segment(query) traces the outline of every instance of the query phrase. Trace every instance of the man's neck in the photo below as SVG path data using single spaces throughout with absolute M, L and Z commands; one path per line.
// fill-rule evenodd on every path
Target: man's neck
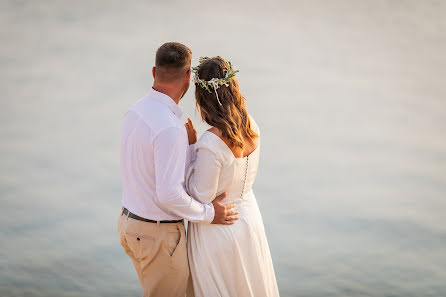
M 174 87 L 166 84 L 159 84 L 155 82 L 152 87 L 155 90 L 162 93 L 168 95 L 177 105 L 181 99 L 182 95 L 183 95 L 181 91 Z

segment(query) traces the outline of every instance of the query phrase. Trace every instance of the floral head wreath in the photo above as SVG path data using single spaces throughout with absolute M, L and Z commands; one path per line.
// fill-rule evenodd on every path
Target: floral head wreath
M 209 80 L 200 79 L 198 74 L 198 70 L 201 64 L 207 60 L 212 59 L 208 57 L 200 57 L 198 66 L 192 67 L 192 70 L 194 74 L 194 83 L 200 85 L 200 87 L 206 90 L 210 93 L 212 93 L 211 88 L 213 89 L 216 95 L 219 105 L 222 106 L 217 91 L 218 88 L 224 85 L 228 87 L 229 85 L 229 80 L 234 77 L 237 72 L 240 72 L 233 68 L 231 62 L 227 61 L 229 68 L 224 70 L 225 76 L 224 78 L 213 78 Z M 220 59 L 222 57 L 216 56 Z

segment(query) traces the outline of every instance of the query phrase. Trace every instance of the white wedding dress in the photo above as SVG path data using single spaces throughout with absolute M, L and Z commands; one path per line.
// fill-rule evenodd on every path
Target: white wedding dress
M 187 171 L 186 180 L 186 187 L 190 195 L 203 203 L 210 203 L 214 198 L 224 192 L 228 193 L 223 204 L 235 203 L 239 219 L 232 225 L 218 225 L 206 223 L 188 223 L 188 256 L 193 286 L 193 291 L 189 287 L 187 296 L 206 297 L 274 297 L 279 296 L 273 265 L 261 215 L 252 188 L 257 173 L 260 151 L 260 141 L 255 149 L 248 157 L 236 158 L 225 142 L 212 132 L 206 131 L 197 142 L 194 147 L 195 157 Z M 253 125 L 257 126 L 252 118 Z

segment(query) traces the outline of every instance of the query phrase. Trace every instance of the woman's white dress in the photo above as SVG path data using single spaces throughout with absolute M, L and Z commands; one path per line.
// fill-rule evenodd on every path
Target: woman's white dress
M 261 297 L 265 296 L 272 297 L 279 296 L 273 265 L 261 215 L 252 188 L 257 173 L 260 151 L 260 141 L 257 147 L 248 157 L 236 158 L 225 142 L 212 132 L 206 131 L 194 146 L 195 156 L 186 174 L 186 187 L 190 195 L 203 203 L 210 203 L 217 196 L 224 192 L 228 193 L 223 203 L 235 203 L 239 219 L 232 225 L 218 225 L 206 223 L 188 223 L 188 255 L 193 286 L 193 291 L 196 297 Z M 189 287 L 188 297 L 193 296 Z

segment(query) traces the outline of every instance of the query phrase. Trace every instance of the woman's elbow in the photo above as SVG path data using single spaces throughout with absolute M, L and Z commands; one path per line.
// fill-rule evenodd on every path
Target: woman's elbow
M 209 191 L 201 191 L 195 187 L 190 187 L 190 194 L 193 198 L 202 203 L 206 204 L 212 202 L 215 198 L 213 194 Z

